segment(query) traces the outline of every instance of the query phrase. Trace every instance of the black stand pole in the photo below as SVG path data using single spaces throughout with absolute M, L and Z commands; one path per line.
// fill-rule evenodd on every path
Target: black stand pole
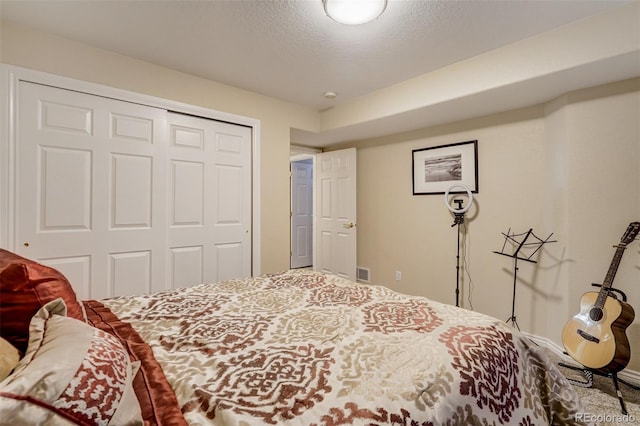
M 513 285 L 512 306 L 512 310 L 511 317 L 506 321 L 508 324 L 509 320 L 519 331 L 520 329 L 515 316 L 515 307 L 516 293 L 517 275 L 518 269 L 517 265 L 518 259 L 518 254 L 520 250 L 532 232 L 532 229 L 529 230 L 520 244 L 516 250 L 513 255 L 514 259 L 514 278 Z
M 456 286 L 455 293 L 456 307 L 459 307 L 459 297 L 460 289 L 459 291 L 460 277 L 460 225 L 464 223 L 464 213 L 454 213 L 454 223 L 451 225 L 452 227 L 457 225 L 457 243 L 456 266 Z M 462 205 L 464 200 L 460 199 L 455 199 L 454 202 L 458 205 L 457 209 L 460 210 L 462 209 Z
M 507 323 L 511 322 L 519 331 L 520 329 L 516 319 L 515 312 L 516 289 L 517 285 L 517 275 L 518 267 L 517 265 L 518 259 L 517 255 L 514 259 L 514 270 L 512 301 L 512 309 L 510 318 L 505 322 Z
M 460 222 L 457 225 L 457 244 L 456 267 L 456 276 L 455 303 L 456 307 L 459 307 L 459 292 L 460 294 L 459 286 L 460 276 L 459 278 L 460 272 Z

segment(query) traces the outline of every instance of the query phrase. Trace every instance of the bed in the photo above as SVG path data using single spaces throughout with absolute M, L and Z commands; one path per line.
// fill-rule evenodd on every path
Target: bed
M 334 276 L 307 270 L 293 270 L 246 279 L 204 284 L 151 294 L 78 302 L 81 312 L 75 312 L 76 304 L 52 293 L 30 320 L 29 342 L 17 367 L 0 384 L 0 411 L 5 419 L 30 420 L 56 419 L 61 424 L 90 424 L 293 425 L 501 425 L 583 424 L 580 420 L 584 411 L 575 391 L 538 346 L 503 322 L 475 312 L 421 298 L 402 294 L 380 286 L 362 285 Z M 119 402 L 89 410 L 72 397 L 82 398 L 78 383 L 102 374 L 100 368 L 86 368 L 82 381 L 73 370 L 65 378 L 55 377 L 51 382 L 62 383 L 55 391 L 38 389 L 38 381 L 21 378 L 39 358 L 51 335 L 46 327 L 55 319 L 89 331 L 123 350 L 97 363 L 123 360 L 119 375 Z M 103 384 L 95 393 L 102 402 L 109 386 Z M 58 360 L 72 355 L 57 353 Z M 0 293 L 4 319 L 5 300 Z M 70 311 L 79 318 L 67 317 Z

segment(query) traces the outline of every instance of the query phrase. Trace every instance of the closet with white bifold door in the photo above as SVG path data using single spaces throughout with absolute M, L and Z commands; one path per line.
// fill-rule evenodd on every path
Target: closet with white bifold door
M 15 166 L 15 252 L 60 270 L 71 282 L 79 298 L 86 300 L 149 292 L 251 275 L 251 199 L 252 128 L 173 112 L 164 109 L 20 80 L 17 95 Z

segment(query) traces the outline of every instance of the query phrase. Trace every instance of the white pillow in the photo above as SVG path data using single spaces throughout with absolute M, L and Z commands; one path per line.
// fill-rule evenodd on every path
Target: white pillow
M 50 424 L 67 423 L 91 425 L 95 424 L 142 425 L 142 418 L 139 404 L 132 387 L 135 367 L 130 361 L 128 353 L 114 336 L 76 319 L 63 316 L 67 309 L 62 299 L 56 299 L 43 306 L 33 317 L 30 324 L 29 345 L 26 353 L 10 376 L 0 383 L 0 409 L 3 424 Z

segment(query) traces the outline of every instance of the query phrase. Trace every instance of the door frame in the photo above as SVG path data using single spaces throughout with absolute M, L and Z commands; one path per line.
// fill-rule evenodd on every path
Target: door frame
M 316 221 L 315 211 L 316 205 L 316 188 L 315 179 L 316 157 L 316 152 L 311 153 L 307 153 L 291 155 L 289 160 L 290 174 L 290 181 L 289 185 L 290 191 L 290 212 L 292 211 L 293 196 L 292 187 L 291 164 L 292 162 L 307 160 L 312 159 L 312 169 L 314 173 L 312 183 L 312 263 L 311 268 L 313 269 L 316 263 L 315 231 Z M 289 236 L 290 248 L 289 266 L 291 269 L 291 258 L 293 249 L 291 246 L 291 227 L 293 219 L 290 213 Z
M 316 213 L 319 188 L 318 189 L 317 179 L 318 155 L 324 154 L 321 150 L 312 148 L 296 147 L 293 153 L 294 148 L 292 145 L 291 149 L 292 151 L 290 155 L 289 168 L 291 173 L 291 162 L 310 159 L 312 160 L 313 173 L 312 206 L 313 217 L 312 222 L 312 235 L 313 243 L 312 264 L 312 268 L 314 271 L 318 263 L 318 242 L 316 237 L 317 219 Z M 292 250 L 291 245 L 291 232 L 292 216 L 290 214 L 289 234 L 290 254 Z M 293 199 L 293 195 L 291 189 L 291 174 L 289 187 L 290 189 L 290 212 Z M 357 252 L 356 254 L 356 274 L 357 272 Z M 354 276 L 353 282 L 357 280 L 357 276 Z M 290 256 L 289 262 L 291 262 L 291 254 Z M 352 220 L 356 221 L 357 217 Z
M 85 93 L 164 109 L 209 119 L 228 122 L 252 128 L 252 276 L 261 275 L 261 210 L 260 205 L 261 195 L 260 172 L 260 120 L 166 99 L 47 73 L 0 63 L 0 144 L 0 247 L 15 251 L 16 247 L 15 235 L 16 183 L 16 147 L 17 143 L 16 124 L 16 106 L 18 99 L 18 87 L 20 81 L 27 81 Z

